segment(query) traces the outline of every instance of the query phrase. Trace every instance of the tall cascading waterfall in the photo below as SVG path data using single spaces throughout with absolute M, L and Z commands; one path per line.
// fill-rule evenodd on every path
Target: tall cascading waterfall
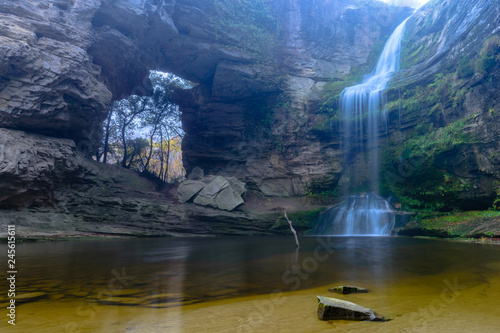
M 388 126 L 386 103 L 383 93 L 387 86 L 393 73 L 399 70 L 401 43 L 407 19 L 395 29 L 395 30 L 386 43 L 373 73 L 365 77 L 362 83 L 345 89 L 342 93 L 340 99 L 340 105 L 344 121 L 344 151 L 346 165 L 350 165 L 350 169 L 345 171 L 349 178 L 344 187 L 345 194 L 352 193 L 350 187 L 347 183 L 359 183 L 355 178 L 365 176 L 359 173 L 367 173 L 357 169 L 351 162 L 352 157 L 365 152 L 365 170 L 368 169 L 367 182 L 371 192 L 350 195 L 343 203 L 324 212 L 319 220 L 314 234 L 355 236 L 366 235 L 390 235 L 395 222 L 395 216 L 387 201 L 378 195 L 379 181 L 379 145 L 378 138 L 381 133 L 381 127 L 387 131 Z

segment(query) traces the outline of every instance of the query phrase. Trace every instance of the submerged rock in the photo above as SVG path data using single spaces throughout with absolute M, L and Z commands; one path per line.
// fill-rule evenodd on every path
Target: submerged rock
M 318 307 L 318 318 L 321 320 L 353 320 L 366 321 L 364 320 L 373 321 L 385 321 L 385 318 L 375 313 L 372 309 L 366 308 L 354 303 L 338 299 L 327 297 L 317 296 L 319 304 Z
M 361 293 L 367 293 L 368 291 L 368 289 L 360 287 L 354 286 L 338 286 L 328 289 L 329 291 L 338 293 L 342 294 Z

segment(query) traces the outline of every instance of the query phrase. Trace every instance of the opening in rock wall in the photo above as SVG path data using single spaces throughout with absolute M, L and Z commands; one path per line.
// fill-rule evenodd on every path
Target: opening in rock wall
M 181 145 L 184 134 L 182 127 L 179 106 L 174 103 L 172 97 L 174 89 L 191 89 L 194 84 L 173 74 L 152 70 L 149 77 L 151 85 L 150 93 L 144 95 L 138 91 L 126 98 L 114 102 L 110 109 L 108 116 L 103 125 L 104 135 L 101 146 L 96 154 L 96 159 L 104 163 L 114 164 L 138 171 L 144 174 L 166 182 L 174 182 L 183 178 L 185 174 L 182 159 Z

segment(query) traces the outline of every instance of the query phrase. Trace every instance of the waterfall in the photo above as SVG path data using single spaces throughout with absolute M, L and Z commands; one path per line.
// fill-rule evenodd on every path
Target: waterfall
M 395 217 L 393 212 L 389 206 L 388 202 L 379 196 L 372 193 L 366 193 L 362 194 L 349 196 L 348 199 L 338 206 L 331 208 L 324 212 L 315 230 L 315 234 L 326 235 L 365 236 L 383 236 L 390 235 L 395 222 Z
M 315 234 L 338 235 L 390 235 L 395 222 L 394 214 L 386 200 L 377 195 L 379 186 L 379 136 L 382 131 L 388 132 L 388 124 L 386 102 L 383 93 L 394 72 L 398 71 L 400 66 L 400 58 L 401 42 L 407 19 L 395 29 L 389 38 L 377 62 L 376 68 L 372 74 L 366 76 L 360 84 L 343 89 L 340 99 L 340 106 L 344 122 L 344 152 L 346 169 L 344 173 L 348 180 L 344 182 L 344 192 L 348 194 L 361 183 L 365 184 L 372 192 L 355 195 L 350 195 L 341 205 L 331 208 L 323 213 L 315 230 Z M 363 167 L 353 163 L 353 157 L 364 155 Z

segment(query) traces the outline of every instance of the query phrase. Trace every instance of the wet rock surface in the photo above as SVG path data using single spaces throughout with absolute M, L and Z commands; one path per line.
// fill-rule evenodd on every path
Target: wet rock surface
M 363 321 L 367 320 L 372 321 L 385 321 L 384 317 L 380 316 L 370 309 L 366 308 L 354 303 L 343 300 L 327 297 L 317 296 L 318 300 L 318 318 L 321 320 L 356 320 Z
M 368 293 L 368 289 L 360 287 L 354 286 L 338 286 L 328 289 L 329 291 L 341 294 L 363 293 Z

